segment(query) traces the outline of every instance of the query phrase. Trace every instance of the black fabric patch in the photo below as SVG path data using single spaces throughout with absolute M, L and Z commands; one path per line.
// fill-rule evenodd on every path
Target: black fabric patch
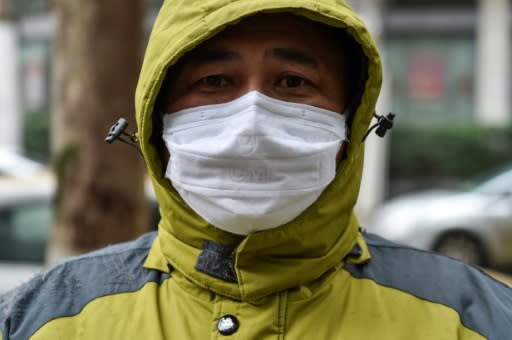
M 359 258 L 363 255 L 363 251 L 359 244 L 355 244 L 355 245 L 350 252 L 346 255 L 345 260 L 346 260 L 349 258 Z
M 234 256 L 235 250 L 238 245 L 223 245 L 207 240 L 206 240 L 202 251 L 198 257 L 195 267 L 198 271 L 223 280 L 229 282 L 237 283 L 237 278 L 234 269 Z

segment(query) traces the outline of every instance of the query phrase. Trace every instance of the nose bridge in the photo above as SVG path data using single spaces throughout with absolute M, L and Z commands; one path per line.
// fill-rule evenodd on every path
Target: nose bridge
M 248 93 L 252 91 L 256 91 L 266 95 L 270 95 L 268 87 L 270 86 L 266 83 L 265 60 L 264 56 L 262 52 L 254 48 L 254 46 L 250 46 L 246 52 L 246 60 L 244 72 L 245 72 L 246 76 L 245 93 Z
M 252 71 L 248 73 L 247 84 L 247 90 L 246 88 L 247 93 L 252 91 L 256 91 L 266 95 L 269 95 L 264 81 L 264 76 L 263 67 L 260 65 L 255 65 L 253 70 Z

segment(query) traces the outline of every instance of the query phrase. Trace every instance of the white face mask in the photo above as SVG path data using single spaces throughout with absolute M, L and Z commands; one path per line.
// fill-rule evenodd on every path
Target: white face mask
M 251 92 L 231 102 L 188 109 L 163 116 L 163 138 L 171 155 L 166 175 L 186 203 L 208 222 L 219 228 L 232 233 L 243 235 L 280 226 L 292 220 L 318 199 L 321 193 L 334 178 L 336 171 L 336 157 L 342 143 L 346 138 L 345 115 L 303 104 L 280 101 L 255 92 Z

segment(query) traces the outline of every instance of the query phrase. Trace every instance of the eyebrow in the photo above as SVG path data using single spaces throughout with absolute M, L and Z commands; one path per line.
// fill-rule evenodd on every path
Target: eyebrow
M 211 49 L 205 49 L 194 52 L 190 55 L 189 62 L 195 66 L 198 66 L 214 62 L 218 62 L 229 61 L 237 59 L 240 59 L 240 55 L 235 52 L 225 50 Z
M 199 66 L 215 62 L 225 62 L 242 58 L 239 53 L 232 51 L 220 49 L 202 49 L 191 53 L 190 57 L 188 58 L 188 62 L 195 66 Z M 316 59 L 304 52 L 295 48 L 272 48 L 265 51 L 265 57 L 272 57 L 286 61 L 290 61 L 316 68 L 318 67 L 318 63 Z
M 290 61 L 316 68 L 318 67 L 318 63 L 315 58 L 314 58 L 300 50 L 293 48 L 273 48 L 265 51 L 265 56 L 270 56 L 287 61 Z

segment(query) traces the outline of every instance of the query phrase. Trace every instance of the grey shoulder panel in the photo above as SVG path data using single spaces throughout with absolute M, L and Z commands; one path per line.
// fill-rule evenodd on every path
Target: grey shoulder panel
M 112 246 L 78 257 L 69 260 L 36 277 L 24 285 L 0 298 L 0 334 L 3 334 L 3 340 L 27 339 L 46 323 L 60 317 L 76 315 L 90 302 L 99 297 L 125 292 L 137 291 L 149 282 L 156 282 L 160 283 L 169 278 L 169 274 L 147 269 L 142 267 L 157 233 L 151 232 L 134 241 Z
M 448 306 L 458 312 L 464 325 L 489 339 L 510 339 L 512 332 L 512 289 L 488 276 L 488 275 L 473 267 L 447 257 L 393 243 L 373 234 L 365 234 L 365 238 L 373 258 L 369 263 L 362 265 L 348 264 L 344 266 L 354 277 L 371 279 L 380 285 L 399 290 L 424 300 Z

